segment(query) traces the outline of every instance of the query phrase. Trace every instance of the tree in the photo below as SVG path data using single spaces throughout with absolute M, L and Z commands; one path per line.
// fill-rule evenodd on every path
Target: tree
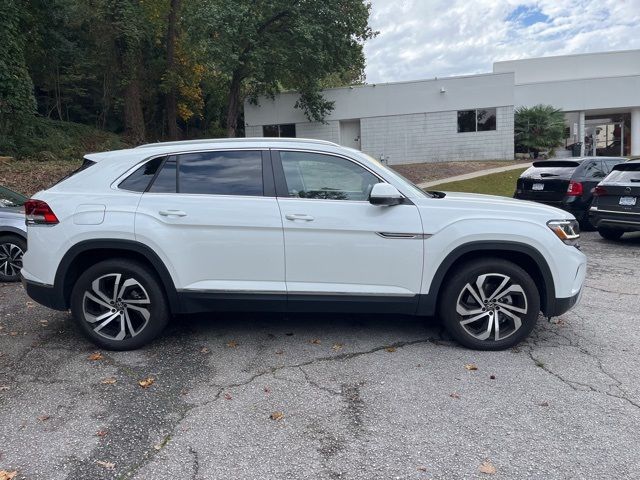
M 34 115 L 36 107 L 33 91 L 33 84 L 26 67 L 24 37 L 21 26 L 24 16 L 23 3 L 15 0 L 4 0 L 0 5 L 0 149 L 13 150 L 16 138 L 25 134 L 24 130 Z
M 514 129 L 516 146 L 519 146 L 529 151 L 537 152 L 543 150 L 549 150 L 551 153 L 563 141 L 565 125 L 563 112 L 549 105 L 536 105 L 532 107 L 520 107 L 516 109 L 515 116 L 515 125 Z
M 259 95 L 274 95 L 283 89 L 296 89 L 300 94 L 296 107 L 301 108 L 310 120 L 322 121 L 334 106 L 320 95 L 323 82 L 328 78 L 357 81 L 363 77 L 364 65 L 363 42 L 375 35 L 368 24 L 371 5 L 364 0 L 239 0 L 232 2 L 224 0 L 205 0 L 192 3 L 190 18 L 197 20 L 190 25 L 190 34 L 201 41 L 202 52 L 212 71 L 226 79 L 226 127 L 228 136 L 235 136 L 243 103 L 247 97 L 256 100 Z
M 175 76 L 176 74 L 176 53 L 177 31 L 178 16 L 180 8 L 180 0 L 169 0 L 170 4 L 168 20 L 166 47 L 167 65 L 166 69 L 168 78 L 167 91 L 165 95 L 165 103 L 167 127 L 167 135 L 170 140 L 175 140 L 178 136 L 178 129 L 177 118 L 178 114 L 177 95 L 177 89 Z

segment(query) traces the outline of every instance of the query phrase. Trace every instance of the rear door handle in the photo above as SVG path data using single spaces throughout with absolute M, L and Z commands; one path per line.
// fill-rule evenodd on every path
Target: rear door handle
M 179 210 L 170 209 L 166 210 L 160 210 L 159 213 L 162 216 L 174 216 L 183 217 L 187 215 L 187 213 L 183 211 Z
M 314 217 L 304 214 L 286 214 L 285 217 L 288 220 L 293 221 L 297 220 L 308 221 L 313 221 Z

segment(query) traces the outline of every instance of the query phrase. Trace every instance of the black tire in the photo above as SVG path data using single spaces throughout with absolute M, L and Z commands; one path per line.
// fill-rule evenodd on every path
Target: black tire
M 624 231 L 616 229 L 603 227 L 599 227 L 601 228 L 598 228 L 598 232 L 603 239 L 611 240 L 615 241 L 620 239 L 624 233 Z
M 27 248 L 27 243 L 25 239 L 17 235 L 0 235 L 0 282 L 15 282 L 20 280 L 20 271 L 22 264 L 22 257 Z
M 108 350 L 133 350 L 150 342 L 162 332 L 168 322 L 170 315 L 165 295 L 160 283 L 154 272 L 142 264 L 126 259 L 118 258 L 101 262 L 87 269 L 77 280 L 71 293 L 71 308 L 74 321 L 82 333 L 94 343 Z M 114 293 L 116 282 L 122 295 L 121 299 Z M 96 285 L 99 295 L 93 287 L 93 281 L 98 281 Z M 124 338 L 118 338 L 124 330 Z M 106 323 L 105 327 L 99 328 L 102 323 Z M 111 316 L 115 319 L 106 322 Z M 99 318 L 105 315 L 109 315 L 104 319 Z
M 590 221 L 589 215 L 590 209 L 592 205 L 592 202 L 589 202 L 583 215 L 582 218 L 579 223 L 581 231 L 595 231 L 596 229 L 595 225 Z
M 528 336 L 535 326 L 540 312 L 540 296 L 535 282 L 522 268 L 511 262 L 497 258 L 487 258 L 470 261 L 456 268 L 447 280 L 439 300 L 438 310 L 440 319 L 452 337 L 465 347 L 478 350 L 503 350 L 516 345 Z M 481 297 L 476 282 L 486 274 L 481 284 L 485 298 Z M 493 290 L 498 294 L 491 304 L 477 301 L 490 299 Z M 498 336 L 497 341 L 493 319 L 495 314 L 498 319 Z M 519 318 L 520 326 L 516 328 L 516 320 L 504 313 L 504 310 Z M 460 323 L 476 317 L 480 318 L 464 326 Z M 507 276 L 509 280 L 502 289 L 497 288 Z M 467 288 L 467 283 L 475 289 L 475 297 Z M 459 308 L 466 312 L 477 312 L 466 315 L 459 313 Z M 524 311 L 523 313 L 514 311 L 514 307 Z M 484 335 L 490 335 L 487 339 L 478 338 Z M 502 295 L 508 290 L 512 291 L 507 295 Z

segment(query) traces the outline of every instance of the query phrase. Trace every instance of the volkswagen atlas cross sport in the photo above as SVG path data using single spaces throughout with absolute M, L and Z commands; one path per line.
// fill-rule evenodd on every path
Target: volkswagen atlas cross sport
M 219 310 L 370 312 L 438 316 L 455 339 L 469 348 L 496 350 L 514 346 L 531 332 L 541 311 L 548 317 L 560 315 L 577 303 L 586 274 L 586 258 L 575 245 L 580 233 L 574 216 L 553 207 L 501 197 L 423 191 L 362 152 L 317 140 L 249 138 L 152 144 L 132 149 L 87 155 L 80 170 L 26 202 L 29 247 L 24 257 L 22 276 L 28 294 L 39 303 L 58 310 L 70 309 L 79 329 L 96 344 L 109 349 L 136 349 L 161 333 L 171 315 Z

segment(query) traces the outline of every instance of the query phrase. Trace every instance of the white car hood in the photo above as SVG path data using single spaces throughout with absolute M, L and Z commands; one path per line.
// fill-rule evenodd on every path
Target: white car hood
M 526 220 L 545 224 L 550 220 L 574 219 L 573 215 L 563 210 L 535 202 L 513 199 L 507 197 L 455 192 L 445 192 L 445 198 L 412 198 L 413 202 L 428 216 L 430 211 L 433 213 L 434 209 L 442 212 L 452 220 L 459 214 L 467 218 L 485 218 L 511 220 Z

